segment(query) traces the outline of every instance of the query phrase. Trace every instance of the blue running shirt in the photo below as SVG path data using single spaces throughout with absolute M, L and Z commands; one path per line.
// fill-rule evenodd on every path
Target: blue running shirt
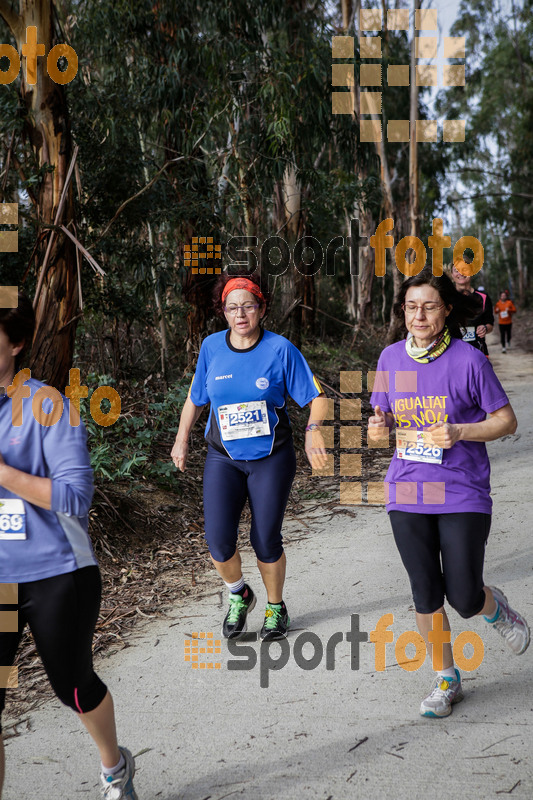
M 33 378 L 25 382 L 31 391 L 31 396 L 22 400 L 22 425 L 14 425 L 12 399 L 5 394 L 0 396 L 0 451 L 6 464 L 31 475 L 50 478 L 52 483 L 51 509 L 47 510 L 22 499 L 0 486 L 0 583 L 23 583 L 60 575 L 88 566 L 97 565 L 88 532 L 88 514 L 93 494 L 93 475 L 86 443 L 86 429 L 81 419 L 79 426 L 71 426 L 69 419 L 69 401 L 62 394 L 63 412 L 59 420 L 48 427 L 40 424 L 34 417 L 32 404 L 35 393 L 45 385 Z M 45 400 L 42 405 L 47 414 L 52 408 L 51 400 Z
M 293 437 L 286 408 L 286 399 L 289 394 L 301 408 L 323 392 L 301 352 L 286 338 L 263 329 L 258 341 L 247 350 L 238 350 L 231 345 L 228 331 L 218 332 L 207 337 L 202 344 L 194 377 L 191 385 L 190 398 L 193 404 L 200 407 L 210 403 L 211 407 L 205 433 L 206 440 L 218 450 L 237 460 L 254 460 L 266 457 Z

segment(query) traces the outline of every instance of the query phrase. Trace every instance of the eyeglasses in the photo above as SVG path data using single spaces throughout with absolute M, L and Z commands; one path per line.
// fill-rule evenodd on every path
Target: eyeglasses
M 241 306 L 233 305 L 224 307 L 225 312 L 230 315 L 236 315 L 239 309 L 242 309 L 245 314 L 251 314 L 259 308 L 259 304 L 253 304 L 249 303 Z
M 413 303 L 406 303 L 402 304 L 402 308 L 406 313 L 413 314 L 419 309 L 423 310 L 424 314 L 430 315 L 437 312 L 440 309 L 444 307 L 444 304 L 437 305 L 433 303 L 429 303 L 419 306 Z

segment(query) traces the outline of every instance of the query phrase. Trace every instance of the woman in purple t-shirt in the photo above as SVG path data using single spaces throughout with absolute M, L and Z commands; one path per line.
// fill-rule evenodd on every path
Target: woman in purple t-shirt
M 459 293 L 446 275 L 435 277 L 429 268 L 403 282 L 395 312 L 404 319 L 408 338 L 386 348 L 380 355 L 371 402 L 375 413 L 369 420 L 369 439 L 382 437 L 384 428 L 395 429 L 397 446 L 386 476 L 387 506 L 395 540 L 411 584 L 418 628 L 432 657 L 431 632 L 441 620 L 443 631 L 451 630 L 443 604 L 445 598 L 464 619 L 481 614 L 503 637 L 514 654 L 523 654 L 529 643 L 529 629 L 524 619 L 511 608 L 501 590 L 483 585 L 484 551 L 491 523 L 490 468 L 485 443 L 515 432 L 517 424 L 513 409 L 486 356 L 461 340 L 460 328 L 475 314 L 469 298 Z M 450 641 L 435 649 L 436 682 L 430 694 L 422 701 L 420 714 L 431 717 L 446 717 L 452 712 L 452 704 L 463 699 L 460 675 L 454 664 Z

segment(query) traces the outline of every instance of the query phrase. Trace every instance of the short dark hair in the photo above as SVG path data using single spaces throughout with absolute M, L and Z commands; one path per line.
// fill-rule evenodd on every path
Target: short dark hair
M 18 371 L 24 357 L 30 348 L 33 337 L 35 325 L 35 316 L 32 304 L 28 297 L 24 293 L 19 290 L 18 297 L 18 306 L 15 308 L 0 308 L 0 327 L 7 336 L 12 345 L 18 345 L 24 342 L 23 348 L 15 358 L 15 370 Z
M 222 300 L 222 296 L 224 288 L 231 279 L 238 277 L 246 278 L 256 285 L 261 291 L 265 300 L 265 316 L 270 307 L 271 298 L 267 288 L 261 280 L 261 277 L 255 272 L 251 273 L 244 270 L 230 273 L 222 273 L 216 281 L 213 291 L 213 307 L 217 316 L 224 318 L 224 312 Z
M 427 266 L 415 276 L 406 279 L 401 286 L 396 304 L 394 306 L 394 312 L 397 317 L 404 320 L 404 312 L 402 308 L 408 289 L 417 286 L 428 285 L 436 289 L 446 307 L 452 306 L 452 310 L 446 319 L 446 323 L 452 337 L 462 338 L 461 326 L 465 326 L 468 321 L 478 316 L 481 310 L 478 302 L 473 295 L 465 295 L 457 291 L 453 282 L 445 273 L 439 277 L 433 276 L 432 267 Z

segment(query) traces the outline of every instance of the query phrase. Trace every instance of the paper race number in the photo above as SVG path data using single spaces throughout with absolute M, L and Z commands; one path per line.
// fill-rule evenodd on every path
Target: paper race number
M 26 518 L 23 501 L 17 498 L 11 498 L 7 499 L 0 499 L 0 540 L 22 540 L 26 539 Z
M 442 463 L 443 453 L 443 448 L 437 447 L 433 442 L 431 434 L 425 431 L 407 430 L 402 431 L 396 430 L 396 441 L 397 455 L 398 459 L 438 464 Z
M 262 400 L 225 405 L 218 408 L 219 427 L 222 439 L 226 441 L 268 435 L 270 434 L 270 427 L 268 418 L 266 401 Z
M 463 341 L 474 341 L 476 338 L 476 328 L 472 326 L 467 327 L 462 329 L 463 335 L 462 337 Z

